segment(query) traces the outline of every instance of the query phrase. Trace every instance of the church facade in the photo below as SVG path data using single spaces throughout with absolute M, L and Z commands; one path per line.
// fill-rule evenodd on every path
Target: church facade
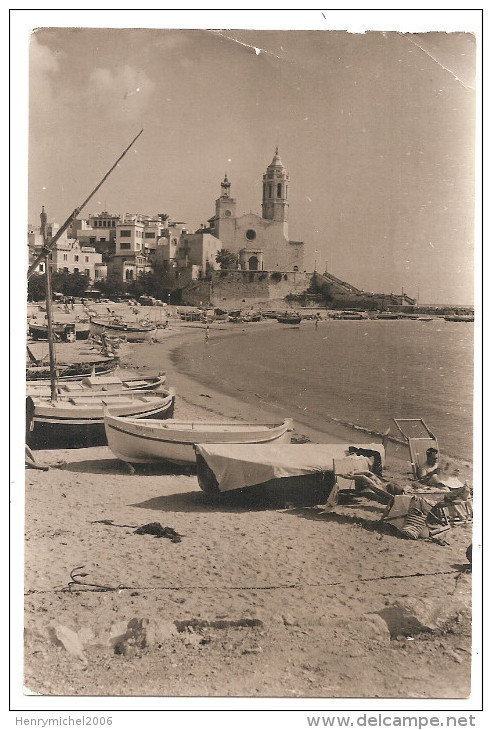
M 304 242 L 290 240 L 288 232 L 289 184 L 289 174 L 280 159 L 277 148 L 274 156 L 263 177 L 262 216 L 251 213 L 238 216 L 236 199 L 230 196 L 231 184 L 226 175 L 221 185 L 221 196 L 216 200 L 215 214 L 208 222 L 209 226 L 206 230 L 221 241 L 221 247 L 237 254 L 241 269 L 246 270 L 256 270 L 303 271 Z

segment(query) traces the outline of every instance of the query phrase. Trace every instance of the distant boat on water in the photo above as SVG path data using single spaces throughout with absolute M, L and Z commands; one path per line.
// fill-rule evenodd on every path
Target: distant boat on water
M 474 322 L 474 315 L 448 315 L 444 317 L 445 322 L 446 321 L 453 322 Z
M 398 312 L 390 312 L 383 311 L 376 314 L 376 319 L 385 320 L 395 320 L 399 319 L 399 315 L 400 316 Z
M 334 319 L 349 320 L 362 320 L 368 318 L 365 312 L 355 311 L 342 311 L 336 313 L 333 317 Z

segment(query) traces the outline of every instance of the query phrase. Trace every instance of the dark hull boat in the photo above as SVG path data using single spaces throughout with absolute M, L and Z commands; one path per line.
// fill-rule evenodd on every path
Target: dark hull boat
M 90 330 L 93 335 L 100 335 L 104 334 L 114 336 L 123 337 L 129 342 L 151 341 L 156 332 L 156 326 L 153 324 L 129 323 L 113 319 L 107 319 L 91 317 L 90 322 Z
M 444 317 L 445 322 L 446 321 L 453 322 L 474 322 L 474 315 L 450 315 Z
M 53 332 L 55 339 L 67 342 L 78 340 L 85 340 L 89 338 L 90 328 L 88 324 L 68 323 L 54 323 L 53 328 Z M 48 340 L 48 325 L 29 323 L 29 335 L 35 340 Z
M 173 416 L 175 396 L 173 391 L 128 391 L 130 392 L 98 393 L 69 396 L 58 396 L 57 401 L 52 401 L 49 396 L 27 396 L 26 401 L 26 442 L 31 448 L 74 447 L 86 447 L 96 445 L 103 445 L 107 443 L 104 422 L 104 412 L 106 408 L 111 413 L 118 416 L 138 418 L 169 418 Z
M 291 325 L 300 325 L 302 319 L 301 315 L 295 314 L 289 314 L 285 313 L 287 314 L 277 316 L 277 320 L 279 323 Z
M 94 373 L 99 376 L 106 375 L 114 371 L 117 367 L 119 363 L 119 358 L 114 357 L 88 362 L 84 362 L 68 364 L 59 364 L 57 367 L 58 377 L 58 381 L 68 381 L 79 380 Z M 26 381 L 33 381 L 50 383 L 50 365 L 36 364 L 26 367 Z

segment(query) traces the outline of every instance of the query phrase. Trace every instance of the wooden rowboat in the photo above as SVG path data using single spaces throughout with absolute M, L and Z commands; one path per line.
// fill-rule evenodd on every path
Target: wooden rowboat
M 55 338 L 67 342 L 77 340 L 85 340 L 89 338 L 90 328 L 88 324 L 70 323 L 53 323 L 53 333 Z M 29 335 L 35 340 L 48 340 L 48 326 L 45 324 L 36 324 L 31 322 L 29 325 Z
M 58 380 L 63 382 L 67 381 L 78 380 L 89 375 L 94 371 L 96 375 L 106 375 L 115 370 L 119 363 L 119 357 L 114 357 L 88 362 L 83 362 L 57 365 Z M 34 364 L 26 367 L 26 380 L 50 384 L 50 365 Z
M 292 314 L 284 313 L 286 314 L 277 316 L 277 322 L 290 325 L 300 325 L 302 319 L 301 315 L 296 314 Z
M 376 314 L 375 318 L 379 320 L 395 320 L 399 319 L 399 315 L 397 312 L 383 311 Z
M 116 416 L 112 408 L 108 408 L 104 415 L 107 441 L 110 449 L 121 460 L 132 463 L 152 463 L 164 461 L 180 464 L 195 464 L 195 444 L 212 443 L 229 444 L 290 443 L 293 426 L 293 419 L 285 419 L 282 423 L 272 424 L 208 421 L 154 420 L 150 421 L 139 418 L 124 418 Z
M 91 393 L 75 395 L 59 395 L 55 401 L 48 396 L 28 396 L 26 400 L 27 427 L 26 432 L 27 443 L 36 448 L 46 448 L 52 445 L 87 446 L 106 443 L 103 411 L 109 407 L 116 415 L 138 418 L 160 418 L 173 417 L 175 394 L 171 390 L 152 391 L 131 391 L 127 392 Z
M 79 380 L 58 382 L 57 387 L 57 393 L 60 395 L 78 395 L 90 393 L 109 393 L 133 391 L 143 391 L 156 390 L 163 387 L 166 381 L 166 375 L 164 374 L 158 376 L 145 378 L 139 377 L 122 377 L 92 374 Z M 50 381 L 46 382 L 31 382 L 26 384 L 26 394 L 32 396 L 37 395 L 50 396 L 51 392 Z
M 90 326 L 91 334 L 96 335 L 106 334 L 121 337 L 125 337 L 128 342 L 150 341 L 156 333 L 157 329 L 155 325 L 151 323 L 147 324 L 136 322 L 126 322 L 113 318 L 104 318 L 90 317 Z
M 360 461 L 362 465 L 356 469 L 368 470 L 368 460 L 365 455 L 379 456 L 379 463 L 383 466 L 385 455 L 384 445 L 375 443 L 365 444 L 232 444 L 226 446 L 222 444 L 207 444 L 199 443 L 196 447 L 197 474 L 199 485 L 204 492 L 214 494 L 254 487 L 299 488 L 306 484 L 308 478 L 323 488 L 330 490 L 334 482 L 335 460 L 351 459 L 354 463 Z

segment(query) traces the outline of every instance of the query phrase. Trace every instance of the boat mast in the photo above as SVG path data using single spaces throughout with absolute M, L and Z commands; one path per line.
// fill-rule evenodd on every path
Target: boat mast
M 43 248 L 42 252 L 45 260 L 45 287 L 47 323 L 47 332 L 49 349 L 51 401 L 55 402 L 57 398 L 56 371 L 56 357 L 55 353 L 54 340 L 52 316 L 51 274 L 50 257 L 50 249 L 47 243 L 46 224 L 48 218 L 43 205 L 40 216 L 41 224 L 41 232 L 43 239 Z
M 79 207 L 74 210 L 50 241 L 47 247 L 48 253 L 55 247 L 56 243 L 61 236 L 72 222 L 80 213 L 89 201 L 101 186 L 142 133 L 143 128 L 135 137 L 104 176 L 97 186 L 93 190 L 83 203 Z M 41 260 L 47 255 L 43 250 L 34 260 L 28 269 L 28 279 L 32 276 Z

